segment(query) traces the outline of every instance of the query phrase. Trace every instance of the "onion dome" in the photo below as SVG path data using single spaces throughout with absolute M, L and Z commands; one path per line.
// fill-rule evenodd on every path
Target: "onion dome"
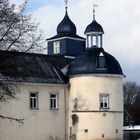
M 123 75 L 123 73 L 120 65 L 116 59 L 111 55 L 109 53 L 105 52 L 103 48 L 94 47 L 86 50 L 83 54 L 79 56 L 68 66 L 66 75 L 69 77 L 81 75 L 98 74 L 108 74 Z
M 60 35 L 76 35 L 76 28 L 75 24 L 71 21 L 68 15 L 67 10 L 66 11 L 65 15 L 63 19 L 59 24 L 57 28 L 57 34 Z
M 95 21 L 97 20 L 93 20 L 86 28 L 84 33 L 87 34 L 93 32 L 98 33 L 99 32 L 101 34 L 105 33 L 104 32 L 102 26 L 97 22 Z

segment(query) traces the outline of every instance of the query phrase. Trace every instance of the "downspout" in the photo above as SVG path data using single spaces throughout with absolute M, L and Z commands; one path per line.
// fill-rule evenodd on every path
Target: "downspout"
M 64 122 L 65 126 L 65 135 L 64 133 L 65 140 L 67 140 L 68 136 L 67 137 L 68 133 L 67 135 L 67 128 L 68 124 L 67 115 L 68 117 L 67 111 L 68 107 L 67 102 L 67 95 L 68 97 L 67 92 L 68 85 L 64 85 L 64 100 L 65 114 L 65 124 Z

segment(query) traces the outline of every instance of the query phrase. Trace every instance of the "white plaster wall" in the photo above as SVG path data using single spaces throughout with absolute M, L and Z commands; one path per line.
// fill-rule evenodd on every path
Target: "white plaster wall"
M 30 85 L 28 84 L 24 84 L 19 86 L 19 90 L 15 91 L 17 92 L 16 99 L 10 101 L 5 103 L 0 103 L 0 114 L 4 115 L 5 116 L 17 118 L 24 119 L 24 123 L 22 126 L 21 124 L 16 122 L 17 121 L 12 121 L 5 119 L 0 119 L 0 140 L 65 140 L 66 135 L 67 133 L 66 128 L 67 122 L 66 124 L 67 102 L 67 98 L 66 96 L 68 95 L 67 91 L 66 86 L 62 85 L 42 85 L 34 84 Z M 39 109 L 33 110 L 32 111 L 29 107 L 29 93 L 32 92 L 38 92 L 39 94 Z M 58 110 L 50 110 L 50 101 L 49 96 L 50 98 L 50 92 L 58 93 L 59 101 L 58 106 L 59 106 Z
M 122 140 L 123 138 L 123 83 L 122 79 L 124 79 L 120 76 L 110 75 L 98 76 L 92 75 L 94 76 L 87 76 L 75 77 L 70 79 L 70 110 L 69 123 L 70 121 L 69 130 L 71 126 L 72 128 L 72 133 L 76 134 L 78 140 L 98 140 L 102 139 L 111 140 Z M 109 109 L 107 110 L 101 110 L 100 107 L 99 96 L 100 98 L 100 93 L 105 93 L 109 94 Z M 71 117 L 73 113 L 74 114 L 78 115 L 79 120 L 77 124 L 76 125 L 72 125 L 72 121 Z M 78 102 L 78 108 L 75 112 L 73 109 L 74 103 L 74 99 L 77 98 Z M 85 133 L 85 129 L 88 129 L 88 132 Z M 116 129 L 118 129 L 118 133 L 116 133 Z M 104 138 L 102 138 L 102 134 L 104 134 Z

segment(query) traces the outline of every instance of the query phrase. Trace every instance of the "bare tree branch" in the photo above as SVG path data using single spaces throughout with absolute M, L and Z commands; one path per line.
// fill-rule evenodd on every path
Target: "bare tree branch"
M 140 123 L 140 115 L 139 111 L 140 105 L 139 101 L 140 99 L 140 86 L 136 84 L 136 82 L 129 81 L 125 83 L 123 87 L 124 87 L 124 120 L 125 124 L 129 125 L 133 125 L 139 123 Z
M 11 50 L 26 51 L 26 52 L 32 49 L 33 50 L 37 50 L 37 48 L 43 48 L 44 41 L 42 41 L 42 35 L 40 35 L 39 24 L 35 22 L 32 18 L 32 15 L 30 15 L 26 14 L 27 1 L 26 1 L 19 6 L 17 7 L 14 5 L 10 5 L 8 0 L 1 0 L 0 5 L 0 46 L 2 50 Z
M 39 29 L 39 24 L 35 22 L 34 18 L 33 20 L 31 13 L 30 15 L 26 13 L 27 5 L 27 1 L 25 1 L 18 6 L 14 4 L 10 4 L 8 0 L 0 0 L 0 50 L 6 51 L 10 51 L 13 50 L 25 52 L 29 51 L 33 51 L 34 52 L 39 50 L 44 49 L 44 41 L 42 33 Z M 0 72 L 0 102 L 5 102 L 9 100 L 10 99 L 15 99 L 16 92 L 15 94 L 15 92 L 17 88 L 20 83 L 20 79 L 17 79 L 15 74 L 14 73 L 10 75 L 4 73 L 4 74 Z M 0 66 L 0 70 L 4 68 L 5 68 L 5 73 L 6 71 L 7 73 L 7 67 L 6 69 L 2 64 L 2 62 L 6 62 L 6 61 L 10 62 L 9 59 L 14 63 L 15 59 L 12 58 L 16 57 L 14 55 L 8 56 L 4 56 L 0 52 L 0 62 L 1 60 Z M 0 118 L 12 120 L 22 123 L 23 119 L 19 119 L 5 116 L 0 114 Z M 14 67 L 18 67 L 19 66 L 13 64 L 12 66 Z
M 23 123 L 24 119 L 19 119 L 11 117 L 7 117 L 7 116 L 0 115 L 0 118 L 4 119 L 13 120 L 11 121 L 16 121 L 22 125 L 24 124 L 24 121 Z

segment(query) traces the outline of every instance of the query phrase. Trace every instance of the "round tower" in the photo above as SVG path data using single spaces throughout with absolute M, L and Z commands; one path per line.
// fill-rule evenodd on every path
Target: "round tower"
M 102 46 L 102 36 L 104 32 L 102 26 L 96 22 L 94 14 L 92 23 L 87 26 L 85 33 L 87 36 L 87 48 L 85 52 L 81 55 L 76 58 L 68 67 L 67 71 L 67 75 L 70 79 L 70 99 L 69 104 L 70 102 L 69 113 L 69 139 L 72 140 L 103 140 L 101 139 L 108 140 L 123 140 L 123 73 L 120 65 L 118 61 L 110 54 L 105 51 Z

